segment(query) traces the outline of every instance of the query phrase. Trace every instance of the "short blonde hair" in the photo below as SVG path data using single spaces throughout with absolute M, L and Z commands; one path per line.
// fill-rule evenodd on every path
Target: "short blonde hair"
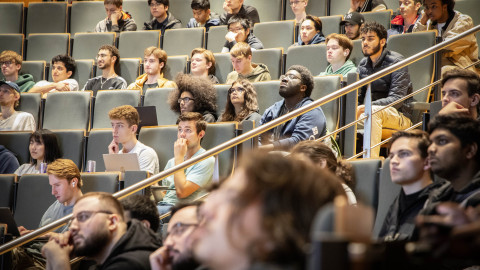
M 242 56 L 246 58 L 252 55 L 251 47 L 246 43 L 244 42 L 239 42 L 233 46 L 230 52 L 230 54 L 231 56 L 236 58 Z
M 147 56 L 153 55 L 157 58 L 159 59 L 159 63 L 164 63 L 164 68 L 166 64 L 168 56 L 166 52 L 166 51 L 154 46 L 153 46 L 146 48 L 144 51 L 144 56 L 149 57 Z M 163 71 L 163 67 L 161 71 L 162 73 Z
M 0 55 L 0 62 L 4 62 L 15 61 L 15 64 L 19 64 L 22 65 L 22 56 L 13 51 L 9 50 L 4 50 Z
M 346 60 L 348 60 L 353 50 L 353 41 L 345 35 L 343 34 L 332 33 L 332 34 L 327 35 L 325 44 L 328 44 L 329 40 L 332 39 L 336 39 L 341 47 L 345 50 L 345 49 L 349 49 L 349 53 L 347 57 L 346 56 Z
M 116 107 L 109 111 L 109 117 L 112 121 L 112 119 L 122 120 L 126 120 L 129 125 L 130 126 L 134 125 L 138 125 L 140 121 L 139 119 L 139 115 L 137 111 L 133 106 L 129 105 L 125 105 L 117 107 Z
M 47 174 L 56 176 L 57 177 L 65 179 L 70 183 L 72 179 L 77 178 L 78 182 L 77 185 L 79 189 L 83 186 L 83 182 L 81 178 L 79 169 L 73 161 L 69 159 L 56 159 L 56 160 L 49 164 L 48 163 L 47 170 Z
M 202 54 L 205 58 L 207 62 L 208 63 L 212 63 L 212 64 L 208 71 L 208 74 L 215 74 L 215 65 L 216 63 L 215 58 L 212 52 L 203 48 L 196 48 L 192 50 L 191 54 L 191 58 L 196 54 Z

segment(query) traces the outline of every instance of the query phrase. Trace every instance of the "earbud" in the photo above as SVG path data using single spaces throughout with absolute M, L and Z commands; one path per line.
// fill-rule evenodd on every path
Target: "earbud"
M 75 187 L 75 182 L 72 182 L 72 187 Z

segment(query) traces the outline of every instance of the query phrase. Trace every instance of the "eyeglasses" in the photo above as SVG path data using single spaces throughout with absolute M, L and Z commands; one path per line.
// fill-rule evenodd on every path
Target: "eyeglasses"
M 84 211 L 80 212 L 75 216 L 72 217 L 71 222 L 73 222 L 73 220 L 77 219 L 78 222 L 82 223 L 86 221 L 91 218 L 94 214 L 100 213 L 107 214 L 113 214 L 112 212 L 103 210 L 98 210 L 100 211 Z
M 239 28 L 229 28 L 228 30 L 231 32 L 236 32 L 234 33 L 239 32 L 245 29 L 241 27 L 237 27 Z
M 232 94 L 232 93 L 236 92 L 240 94 L 244 92 L 246 90 L 242 87 L 234 88 L 233 87 L 228 90 L 228 94 Z
M 304 1 L 292 1 L 288 4 L 291 6 L 295 6 L 299 4 L 301 2 L 306 2 Z
M 182 235 L 188 228 L 193 226 L 196 227 L 199 225 L 196 223 L 186 223 L 178 222 L 174 224 L 170 232 L 167 232 L 166 237 L 171 236 L 173 237 Z
M 9 66 L 13 64 L 15 62 L 11 61 L 8 61 L 4 62 L 0 62 L 0 66 L 3 66 L 4 65 L 8 67 Z
M 286 78 L 290 80 L 299 79 L 300 79 L 300 78 L 292 74 L 284 74 L 286 75 L 282 75 L 280 76 L 280 80 L 283 80 L 281 79 Z
M 158 6 L 162 5 L 164 4 L 153 2 L 153 0 L 149 6 L 152 7 L 160 7 Z
M 185 98 L 180 98 L 178 99 L 178 103 L 181 103 L 183 101 L 185 103 L 189 103 L 187 102 L 195 100 L 194 98 L 184 97 Z

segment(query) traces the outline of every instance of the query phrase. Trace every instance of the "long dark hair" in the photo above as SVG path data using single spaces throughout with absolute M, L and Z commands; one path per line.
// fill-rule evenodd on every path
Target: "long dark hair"
M 251 82 L 245 79 L 239 79 L 232 83 L 232 88 L 236 84 L 240 84 L 244 89 L 244 104 L 242 110 L 237 114 L 235 114 L 235 109 L 233 103 L 232 105 L 230 94 L 227 95 L 227 102 L 225 106 L 225 110 L 221 117 L 221 122 L 230 121 L 241 121 L 245 119 L 249 115 L 254 112 L 258 112 L 258 108 L 257 95 L 255 90 Z
M 34 142 L 40 143 L 44 145 L 44 162 L 49 163 L 53 162 L 57 159 L 62 157 L 62 153 L 59 145 L 57 137 L 54 133 L 47 129 L 39 129 L 32 133 L 30 137 L 29 142 L 36 141 Z M 38 160 L 32 159 L 31 164 L 36 165 Z

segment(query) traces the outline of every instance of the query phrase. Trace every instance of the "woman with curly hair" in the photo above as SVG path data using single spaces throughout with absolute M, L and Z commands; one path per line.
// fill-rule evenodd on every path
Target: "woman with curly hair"
M 217 118 L 216 109 L 217 108 L 216 101 L 216 90 L 210 80 L 205 77 L 199 77 L 188 74 L 179 74 L 175 80 L 177 87 L 170 94 L 168 100 L 171 110 L 180 114 L 187 112 L 197 112 L 202 114 L 205 121 L 210 123 L 212 122 L 216 122 Z
M 252 84 L 248 80 L 244 79 L 238 79 L 233 82 L 231 87 L 228 91 L 227 102 L 223 113 L 218 121 L 236 121 L 241 122 L 245 120 L 252 120 L 256 123 L 260 123 L 261 116 L 258 112 L 257 94 Z

